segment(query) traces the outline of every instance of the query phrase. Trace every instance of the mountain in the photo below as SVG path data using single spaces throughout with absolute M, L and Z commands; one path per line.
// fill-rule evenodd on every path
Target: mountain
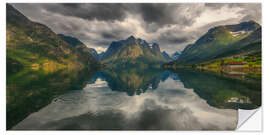
M 78 46 L 83 45 L 85 44 L 81 42 L 81 41 L 74 37 L 63 35 L 65 34 L 57 34 L 58 36 L 59 37 L 63 40 L 67 42 L 69 44 L 75 47 Z
M 181 54 L 181 52 L 177 52 L 176 50 L 176 52 L 172 54 L 171 58 L 174 60 L 178 59 Z
M 164 58 L 168 61 L 169 61 L 173 60 L 166 51 L 163 51 L 162 54 Z
M 97 52 L 94 48 L 89 48 L 90 51 L 94 58 L 96 58 L 98 61 L 99 57 L 99 56 Z
M 78 39 L 74 37 L 65 35 L 63 34 L 58 34 L 58 38 L 59 37 L 66 42 L 79 50 L 81 49 L 82 50 L 85 52 L 89 53 L 97 60 L 99 60 L 99 58 L 98 54 L 94 48 L 89 48 L 82 42 Z
M 208 71 L 203 72 L 198 70 L 184 69 L 179 70 L 174 70 L 181 80 L 185 88 L 192 89 L 199 97 L 203 99 L 210 105 L 217 108 L 236 109 L 254 109 L 261 106 L 261 81 L 255 80 L 251 80 L 247 78 L 243 80 L 240 80 L 229 78 L 221 74 L 217 74 L 212 72 L 206 72 Z M 226 102 L 233 97 L 239 99 L 243 102 Z
M 112 91 L 116 91 L 125 92 L 130 96 L 137 95 L 139 95 L 146 92 L 150 88 L 153 90 L 157 89 L 160 82 L 163 79 L 167 80 L 169 72 L 167 71 L 156 68 L 154 70 L 153 68 L 149 69 L 140 69 L 140 67 L 130 67 L 132 68 L 127 68 L 121 69 L 123 68 L 107 69 L 105 68 L 100 71 L 100 76 L 106 80 L 108 85 Z
M 74 37 L 65 35 L 63 34 L 58 34 L 58 35 L 61 39 L 65 41 L 71 45 L 76 48 L 83 48 L 83 50 L 89 53 L 91 53 L 91 54 L 95 59 L 99 61 L 104 52 L 99 55 L 95 49 L 93 48 L 87 48 L 85 44 L 78 39 Z
M 89 52 L 86 46 L 82 45 L 79 47 L 74 47 L 74 43 L 75 44 L 78 45 L 78 43 L 73 42 L 74 40 L 68 41 L 70 42 L 72 41 L 73 45 L 63 40 L 55 33 L 49 28 L 45 25 L 31 21 L 21 13 L 10 5 L 7 3 L 7 25 L 6 29 L 7 45 L 7 72 L 17 72 L 22 69 L 42 70 L 49 71 L 54 71 L 65 68 L 74 69 L 81 69 L 86 67 L 93 69 L 97 68 L 99 64 L 93 57 Z
M 247 22 L 243 22 L 239 24 L 232 25 L 228 25 L 220 26 L 212 28 L 205 34 L 200 38 L 193 44 L 188 45 L 183 51 L 179 58 L 175 61 L 171 63 L 181 64 L 183 65 L 196 64 L 207 61 L 227 56 L 240 53 L 242 49 L 246 47 L 250 48 L 250 45 L 255 44 L 259 44 L 260 47 L 261 45 L 261 26 L 257 23 L 253 21 L 249 21 Z M 256 48 L 260 48 L 255 46 L 254 46 Z
M 154 64 L 163 63 L 167 61 L 161 53 L 159 45 L 156 43 L 150 44 L 148 43 L 144 40 L 139 38 L 137 39 L 133 36 L 129 36 L 126 40 L 114 41 L 112 42 L 104 54 L 102 58 L 102 62 L 106 64 L 113 64 L 128 65 L 149 64 Z
M 100 61 L 103 57 L 103 56 L 105 53 L 103 50 L 100 54 L 99 52 L 99 59 Z
M 94 58 L 96 58 L 96 60 L 100 61 L 102 58 L 104 54 L 104 52 L 99 53 L 93 48 L 89 48 Z

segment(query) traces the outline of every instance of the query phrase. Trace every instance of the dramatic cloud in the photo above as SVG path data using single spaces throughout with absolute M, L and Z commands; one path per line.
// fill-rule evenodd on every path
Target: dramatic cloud
M 261 24 L 261 4 L 257 3 L 211 3 L 203 4 L 205 3 L 173 4 L 153 4 L 149 3 L 139 4 L 140 3 L 133 4 L 121 3 L 111 4 L 91 3 L 69 4 L 52 3 L 48 4 L 40 3 L 14 3 L 12 5 L 32 20 L 48 25 L 53 31 L 76 37 L 90 47 L 94 47 L 99 51 L 104 51 L 112 41 L 124 39 L 131 35 L 144 39 L 151 43 L 156 42 L 160 44 L 161 49 L 171 53 L 177 50 L 182 50 L 187 45 L 194 42 L 212 27 L 220 25 L 233 24 L 245 21 L 253 20 Z
M 101 21 L 109 21 L 122 20 L 125 18 L 127 11 L 126 13 L 127 10 L 125 6 L 121 4 L 72 4 L 69 3 L 65 4 L 49 4 L 43 7 L 48 11 L 49 11 L 53 13 L 57 13 L 61 14 L 65 16 L 72 16 L 81 18 L 89 20 L 93 20 L 95 19 Z
M 166 4 L 141 4 L 140 3 L 138 12 L 140 12 L 143 19 L 145 21 L 149 24 L 156 24 L 162 26 L 164 25 L 175 24 L 177 23 L 175 18 L 174 17 L 174 12 L 176 11 L 177 7 L 178 6 Z

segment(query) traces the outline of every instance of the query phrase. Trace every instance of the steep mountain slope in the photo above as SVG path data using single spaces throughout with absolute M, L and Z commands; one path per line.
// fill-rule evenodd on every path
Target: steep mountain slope
M 227 47 L 226 46 L 226 51 L 225 51 L 222 53 L 213 58 L 220 58 L 234 55 L 246 53 L 255 53 L 260 52 L 261 54 L 261 27 L 255 31 L 250 34 L 250 35 L 243 39 Z
M 97 52 L 94 48 L 89 48 L 90 51 L 94 58 L 96 58 L 96 60 L 99 60 L 99 56 Z
M 107 50 L 104 54 L 102 58 L 103 63 L 108 64 L 113 64 L 111 63 L 118 64 L 127 64 L 127 65 L 140 63 L 141 64 L 149 64 L 166 62 L 166 60 L 162 54 L 161 52 L 158 44 L 154 43 L 151 45 L 146 42 L 146 41 L 139 38 L 137 40 L 135 37 L 131 36 L 125 40 L 117 41 L 112 42 Z
M 94 48 L 89 48 L 82 42 L 78 39 L 74 37 L 65 35 L 63 34 L 58 34 L 59 37 L 63 40 L 77 49 L 77 50 L 82 51 L 86 53 L 88 53 L 92 55 L 96 60 L 100 60 L 99 55 Z
M 92 68 L 96 68 L 99 64 L 92 56 L 89 52 L 85 50 L 86 46 L 82 45 L 76 48 L 59 38 L 51 29 L 44 25 L 39 23 L 33 22 L 26 17 L 21 13 L 11 6 L 12 5 L 7 4 L 7 60 L 7 66 L 8 72 L 16 72 L 23 68 L 27 68 L 34 70 L 39 70 L 41 69 L 49 71 L 54 71 L 65 68 L 76 69 L 81 69 L 85 67 Z
M 204 35 L 200 38 L 193 44 L 187 46 L 184 50 L 181 55 L 174 63 L 181 64 L 195 64 L 221 57 L 221 54 L 225 54 L 232 51 L 237 50 L 254 43 L 262 41 L 261 40 L 261 28 L 259 24 L 253 21 L 248 21 L 250 22 L 243 22 L 239 24 L 222 26 L 215 27 L 211 29 Z
M 104 52 L 99 53 L 93 48 L 89 48 L 94 58 L 96 58 L 96 60 L 100 61 L 102 58 L 104 54 Z
M 162 54 L 164 58 L 168 61 L 169 61 L 173 60 L 166 51 L 163 51 Z
M 104 57 L 102 56 L 106 53 L 103 51 L 97 55 L 99 55 L 99 60 L 100 60 Z
M 57 34 L 58 38 L 59 37 L 66 42 L 71 45 L 75 47 L 78 46 L 84 45 L 85 44 L 81 42 L 81 41 L 74 37 L 69 36 L 62 34 Z

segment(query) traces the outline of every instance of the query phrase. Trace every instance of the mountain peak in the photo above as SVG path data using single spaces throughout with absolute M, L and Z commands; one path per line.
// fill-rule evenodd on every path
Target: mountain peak
M 118 64 L 121 63 L 128 63 L 132 65 L 132 64 L 137 63 L 156 63 L 165 62 L 166 60 L 160 51 L 160 47 L 157 43 L 153 43 L 152 46 L 149 44 L 144 40 L 140 38 L 135 38 L 134 36 L 130 36 L 125 40 L 115 41 L 111 43 L 111 44 L 104 54 L 102 58 L 103 63 L 107 64 L 117 62 Z M 144 62 L 141 61 L 142 58 Z
M 173 60 L 166 51 L 163 51 L 162 54 L 166 60 L 171 61 L 169 60 Z
M 257 22 L 253 20 L 249 20 L 249 21 L 242 22 L 239 24 L 259 24 Z
M 135 40 L 136 38 L 132 35 L 128 37 L 127 40 Z
M 254 31 L 262 26 L 253 20 L 248 20 L 250 21 L 245 21 L 238 24 L 224 25 L 214 27 L 210 29 L 209 29 L 208 33 L 212 33 L 218 30 L 223 31 L 228 30 L 233 32 L 242 31 Z
M 251 31 L 249 30 L 253 31 L 260 27 L 260 26 L 261 25 L 256 22 L 252 20 L 248 20 L 250 21 L 242 22 L 238 25 L 238 29 L 241 29 L 244 30 L 242 29 L 247 30 Z
M 152 45 L 152 49 L 155 49 L 160 51 L 160 48 L 158 44 L 157 43 L 153 43 Z

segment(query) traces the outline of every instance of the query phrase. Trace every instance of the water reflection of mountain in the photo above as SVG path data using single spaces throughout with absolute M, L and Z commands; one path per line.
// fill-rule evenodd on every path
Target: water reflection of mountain
M 192 88 L 199 96 L 207 101 L 207 103 L 215 107 L 222 108 L 230 108 L 239 109 L 237 108 L 246 109 L 253 109 L 261 106 L 261 81 L 251 80 L 242 80 L 225 77 L 213 73 L 198 71 L 185 70 L 181 70 L 176 72 L 186 88 Z
M 96 79 L 99 78 L 102 80 L 105 80 L 112 91 L 116 91 L 125 92 L 130 96 L 137 95 L 139 95 L 149 89 L 155 90 L 158 86 L 161 80 L 164 82 L 171 74 L 169 71 L 161 70 L 163 69 L 153 68 L 143 68 L 143 69 L 136 67 L 132 68 L 118 69 L 104 69 L 97 73 L 93 78 L 90 83 L 95 83 Z
M 107 82 L 108 87 L 113 91 L 126 92 L 130 96 L 139 95 L 147 90 L 154 90 L 158 88 L 160 82 L 166 81 L 169 77 L 174 80 L 179 80 L 183 83 L 185 88 L 193 89 L 195 93 L 203 99 L 207 101 L 208 104 L 214 107 L 220 108 L 233 109 L 253 109 L 259 107 L 261 104 L 261 81 L 256 81 L 252 80 L 242 79 L 241 80 L 228 77 L 221 76 L 217 74 L 208 72 L 197 71 L 191 70 L 180 70 L 175 73 L 170 71 L 154 68 L 137 68 L 133 68 L 117 69 L 104 69 L 95 74 L 93 78 L 89 83 L 95 83 L 98 78 L 102 80 Z
M 129 96 L 124 92 L 112 91 L 105 82 L 98 78 L 94 84 L 88 84 L 82 91 L 71 91 L 58 97 L 49 105 L 34 113 L 12 128 L 15 130 L 234 130 L 237 125 L 237 110 L 229 109 L 219 109 L 208 104 L 191 89 L 184 88 L 183 84 L 179 81 L 176 81 L 171 78 L 166 79 L 166 81 L 160 82 L 158 88 L 153 91 L 149 90 L 145 93 L 138 96 Z
M 85 87 L 87 83 L 92 77 L 94 71 L 85 70 L 77 71 L 71 71 L 67 70 L 55 72 L 33 71 L 24 70 L 15 74 L 8 74 L 7 77 L 7 128 L 10 128 L 22 120 L 30 114 L 37 111 L 50 103 L 54 98 L 67 92 L 71 90 L 79 90 Z

